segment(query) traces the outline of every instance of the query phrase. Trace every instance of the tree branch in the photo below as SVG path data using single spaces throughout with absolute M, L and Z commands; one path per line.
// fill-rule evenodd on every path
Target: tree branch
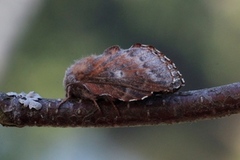
M 181 122 L 189 122 L 204 119 L 212 119 L 235 114 L 240 112 L 240 82 L 226 85 L 212 88 L 197 90 L 180 92 L 176 92 L 172 94 L 156 94 L 146 99 L 133 102 L 129 102 L 115 101 L 113 102 L 102 99 L 96 101 L 101 109 L 101 113 L 93 102 L 89 100 L 70 99 L 64 103 L 59 107 L 60 100 L 52 99 L 41 99 L 37 101 L 43 106 L 39 110 L 33 109 L 29 109 L 32 107 L 24 107 L 19 101 L 19 96 L 10 96 L 4 93 L 0 93 L 0 123 L 4 126 L 13 126 L 17 127 L 32 126 L 72 127 L 107 127 L 130 126 L 150 125 L 167 124 L 171 124 Z

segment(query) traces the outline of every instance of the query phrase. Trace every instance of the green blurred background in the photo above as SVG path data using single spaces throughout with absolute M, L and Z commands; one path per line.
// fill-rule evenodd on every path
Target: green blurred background
M 29 21 L 26 21 L 25 28 L 19 27 L 22 31 L 7 54 L 9 58 L 3 59 L 5 53 L 0 53 L 1 59 L 6 62 L 5 68 L 0 77 L 0 91 L 28 92 L 34 90 L 43 97 L 50 98 L 64 98 L 64 91 L 62 81 L 66 68 L 75 60 L 91 54 L 100 54 L 108 47 L 117 44 L 124 48 L 128 48 L 136 42 L 153 45 L 173 60 L 185 78 L 186 86 L 181 90 L 188 90 L 204 88 L 231 83 L 239 81 L 240 76 L 237 72 L 240 62 L 240 1 L 234 0 L 225 1 L 221 0 L 187 0 L 181 1 L 173 0 L 151 1 L 138 0 L 106 1 L 69 0 L 57 1 L 49 0 L 39 2 L 29 16 Z M 124 128 L 41 128 L 34 127 L 16 128 L 0 127 L 0 159 L 8 160 L 17 159 L 33 160 L 48 159 L 82 159 L 86 160 L 90 159 L 107 160 L 116 159 L 147 160 L 198 160 L 207 159 L 230 160 L 240 159 L 240 139 L 239 114 L 226 118 L 181 124 Z M 19 7 L 27 4 L 19 2 L 8 2 L 15 3 Z M 3 24 L 0 30 L 4 32 Z M 0 18 L 7 16 L 3 14 Z

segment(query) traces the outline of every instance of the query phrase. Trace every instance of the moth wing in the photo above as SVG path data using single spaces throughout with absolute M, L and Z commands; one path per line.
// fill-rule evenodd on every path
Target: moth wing
M 93 70 L 91 71 L 95 72 L 91 75 L 94 76 L 94 73 L 98 73 L 102 72 L 103 68 L 103 66 L 104 66 L 109 63 L 110 63 L 112 58 L 113 58 L 113 56 L 117 54 L 121 49 L 118 45 L 114 45 L 116 46 L 112 46 L 108 48 L 105 50 L 104 50 L 103 54 L 100 55 L 96 57 L 94 61 L 92 62 Z
M 116 45 L 115 45 L 113 46 L 112 46 L 104 50 L 103 54 L 106 56 L 107 55 L 112 55 L 120 51 L 121 50 L 120 46 Z
M 97 93 L 97 95 L 110 95 L 115 98 L 126 100 L 135 99 L 141 99 L 152 94 L 154 92 L 172 92 L 178 89 L 182 86 L 184 82 L 182 76 L 176 68 L 174 64 L 164 55 L 153 47 L 147 45 L 135 44 L 129 49 L 124 50 L 119 48 L 111 47 L 105 51 L 103 55 L 98 57 L 105 60 L 100 61 L 96 60 L 96 64 L 100 66 L 93 68 L 93 72 L 92 72 L 83 79 L 83 84 L 88 84 L 87 87 L 92 93 Z M 122 98 L 126 93 L 126 98 Z M 105 55 L 109 55 L 106 57 Z
M 174 64 L 162 54 L 158 51 L 153 50 L 153 46 L 147 46 L 144 48 L 139 48 L 140 44 L 136 44 L 127 50 L 120 50 L 100 64 L 103 66 L 95 68 L 93 69 L 98 71 L 96 72 L 91 72 L 91 74 L 87 76 L 86 82 L 102 83 L 107 84 L 123 86 L 123 87 L 130 88 L 137 90 L 159 92 L 163 91 L 166 92 L 170 92 L 174 90 L 179 88 L 182 84 L 181 78 L 181 74 L 177 71 Z M 99 64 L 99 62 L 96 63 Z
M 123 86 L 113 85 L 105 84 L 87 83 L 83 85 L 91 92 L 95 94 L 100 96 L 104 96 L 104 95 L 124 101 L 132 101 L 146 98 L 147 97 L 153 93 L 149 91 L 145 91 L 137 90 L 131 88 L 127 88 Z

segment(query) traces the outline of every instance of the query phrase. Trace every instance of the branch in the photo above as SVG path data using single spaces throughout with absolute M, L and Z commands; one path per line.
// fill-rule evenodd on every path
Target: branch
M 131 126 L 147 125 L 170 124 L 181 122 L 190 122 L 205 119 L 212 119 L 235 114 L 240 112 L 240 82 L 226 85 L 212 88 L 197 90 L 180 92 L 176 92 L 172 94 L 156 94 L 143 100 L 132 102 L 113 101 L 113 102 L 102 99 L 96 101 L 101 109 L 101 113 L 94 103 L 90 100 L 69 99 L 59 107 L 60 100 L 52 99 L 42 99 L 38 100 L 42 107 L 36 109 L 29 107 L 24 107 L 19 101 L 19 96 L 10 96 L 4 93 L 0 93 L 0 123 L 4 126 L 13 126 L 17 127 L 32 126 L 72 127 L 108 127 Z

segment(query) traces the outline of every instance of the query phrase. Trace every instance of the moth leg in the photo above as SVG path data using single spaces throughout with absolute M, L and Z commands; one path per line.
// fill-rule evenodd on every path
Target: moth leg
M 65 103 L 69 98 L 70 100 L 70 96 L 71 97 L 69 93 L 70 93 L 70 85 L 68 85 L 67 88 L 66 97 L 59 103 L 57 107 L 58 107 L 59 110 L 60 108 L 60 106 Z
M 98 109 L 97 109 L 91 112 L 85 116 L 83 117 L 82 122 L 88 121 L 86 119 L 90 117 L 95 114 L 96 111 L 97 113 Z
M 64 98 L 57 106 L 59 110 L 60 108 L 60 106 L 64 104 L 70 97 L 68 97 Z
M 119 117 L 121 116 L 121 115 L 118 108 L 117 108 L 113 102 L 115 101 L 115 99 L 109 96 L 106 96 L 103 98 L 107 101 L 111 103 L 111 105 L 114 109 Z
M 98 110 L 100 114 L 102 114 L 102 110 L 101 109 L 97 103 L 95 99 L 93 99 L 91 100 L 95 103 L 94 104 Z
M 113 102 L 113 101 L 108 99 L 109 103 L 110 102 L 114 109 L 117 113 L 117 114 L 120 118 L 120 113 L 118 109 Z M 98 110 L 100 114 L 103 114 L 101 109 L 99 105 L 97 104 L 96 100 L 92 99 L 92 100 L 94 103 L 94 104 Z
M 114 108 L 114 110 L 118 113 L 116 114 L 120 117 L 121 116 L 118 108 L 117 108 L 113 102 L 113 101 L 110 100 L 110 102 Z

